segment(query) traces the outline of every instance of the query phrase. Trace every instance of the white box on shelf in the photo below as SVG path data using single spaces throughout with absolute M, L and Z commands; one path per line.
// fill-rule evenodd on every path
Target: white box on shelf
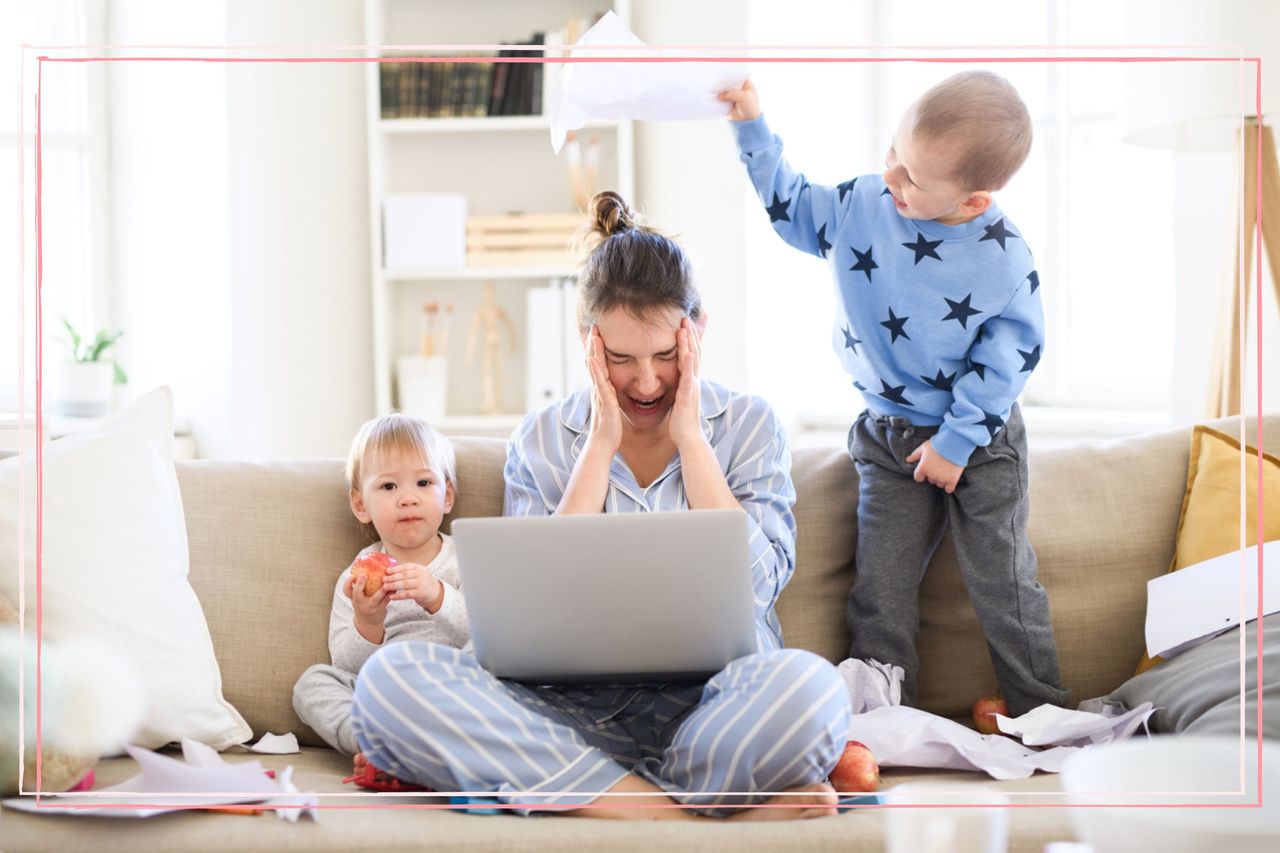
M 527 341 L 526 364 L 526 405 L 528 410 L 533 410 L 570 394 L 589 383 L 589 376 L 578 329 L 576 289 L 571 281 L 562 280 L 548 287 L 530 288 L 527 293 L 526 335 Z
M 405 355 L 397 358 L 396 380 L 399 409 L 404 414 L 422 419 L 433 425 L 445 418 L 447 393 L 447 358 L 442 355 L 427 356 L 415 355 Z
M 383 200 L 384 267 L 389 270 L 409 269 L 460 270 L 466 265 L 466 237 L 467 201 L 465 195 L 453 193 L 415 193 L 411 194 L 388 194 Z
M 557 287 L 534 287 L 527 290 L 526 338 L 526 409 L 532 411 L 564 397 L 564 340 L 562 290 Z

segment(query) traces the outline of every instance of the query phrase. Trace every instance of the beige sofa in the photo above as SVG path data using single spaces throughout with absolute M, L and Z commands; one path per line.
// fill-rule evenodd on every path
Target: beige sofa
M 342 494 L 340 461 L 327 460 L 272 464 L 207 461 L 177 463 L 190 541 L 191 581 L 204 607 L 220 664 L 226 697 L 239 709 L 256 733 L 295 731 L 304 745 L 303 754 L 262 759 L 269 768 L 293 765 L 299 787 L 324 794 L 322 805 L 406 803 L 383 795 L 331 796 L 354 791 L 340 782 L 351 762 L 328 749 L 294 717 L 290 702 L 292 683 L 308 665 L 327 659 L 326 630 L 333 581 L 364 541 Z M 1049 591 L 1064 680 L 1077 700 L 1108 693 L 1131 675 L 1143 648 L 1145 582 L 1169 566 L 1186 476 L 1189 430 L 1182 429 L 1102 444 L 1083 444 L 1041 452 L 1032 458 L 1032 538 L 1040 558 L 1040 580 Z M 290 825 L 273 817 L 184 813 L 142 820 L 35 816 L 0 810 L 0 850 L 104 851 L 510 849 L 551 851 L 572 848 L 632 850 L 692 849 L 873 851 L 883 849 L 884 811 L 863 809 L 820 820 L 749 825 L 714 822 L 683 824 L 468 815 L 445 810 L 331 809 L 323 811 L 319 821 Z M 796 450 L 792 469 L 797 489 L 798 557 L 796 575 L 778 604 L 787 642 L 839 661 L 848 649 L 843 604 L 854 568 L 856 475 L 843 448 Z M 975 699 L 996 689 L 987 651 L 947 542 L 927 574 L 922 593 L 920 704 L 937 714 L 964 718 Z M 501 513 L 503 441 L 457 439 L 460 493 L 453 517 Z M 1062 804 L 1058 777 L 1045 774 L 1001 784 L 972 773 L 885 769 L 884 785 L 919 779 L 959 779 L 1019 793 L 1018 804 Z M 1067 808 L 1012 809 L 1010 851 L 1040 851 L 1050 841 L 1074 838 Z M 115 759 L 98 766 L 99 786 L 120 781 L 135 773 L 131 760 Z M 1264 419 L 1265 447 L 1280 447 L 1280 415 Z M 1238 421 L 1222 421 L 1216 427 L 1238 435 Z

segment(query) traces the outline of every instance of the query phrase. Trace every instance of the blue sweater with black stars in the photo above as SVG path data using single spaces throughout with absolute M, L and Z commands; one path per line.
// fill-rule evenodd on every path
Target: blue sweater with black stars
M 834 349 L 870 408 L 880 414 L 905 417 L 917 425 L 940 426 L 932 442 L 934 449 L 954 464 L 965 466 L 975 448 L 989 444 L 1001 428 L 1042 353 L 1044 326 L 1038 279 L 1031 253 L 1013 225 L 994 204 L 978 218 L 956 226 L 901 217 L 880 175 L 868 174 L 831 187 L 811 183 L 783 159 L 781 141 L 761 118 L 731 123 L 743 162 L 778 234 L 792 246 L 825 259 L 834 277 L 838 305 L 831 338 Z

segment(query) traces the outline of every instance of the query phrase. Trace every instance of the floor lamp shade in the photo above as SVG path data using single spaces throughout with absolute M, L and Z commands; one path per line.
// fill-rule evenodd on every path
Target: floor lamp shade
M 1123 133 L 1125 141 L 1138 145 L 1187 151 L 1229 150 L 1235 146 L 1242 116 L 1257 116 L 1257 65 L 1251 62 L 1135 62 L 1123 66 Z M 1132 54 L 1193 57 L 1226 56 L 1262 57 L 1262 115 L 1270 118 L 1273 125 L 1280 116 L 1280 2 L 1276 0 L 1124 0 L 1124 30 L 1127 45 L 1151 45 L 1152 49 L 1133 48 Z
M 1280 2 L 1276 0 L 1127 0 L 1124 5 L 1126 42 L 1151 46 L 1151 56 L 1261 58 L 1261 81 L 1255 62 L 1139 62 L 1124 66 L 1123 137 L 1132 144 L 1186 151 L 1238 151 L 1236 204 L 1237 238 L 1231 247 L 1232 271 L 1224 286 L 1204 412 L 1209 418 L 1238 414 L 1243 404 L 1242 366 L 1255 277 L 1254 239 L 1260 236 L 1271 273 L 1272 285 L 1280 298 L 1280 181 L 1273 130 L 1266 125 L 1280 121 Z

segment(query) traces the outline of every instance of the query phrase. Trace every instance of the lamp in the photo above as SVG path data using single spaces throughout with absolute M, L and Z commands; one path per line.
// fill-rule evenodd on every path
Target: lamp
M 1170 56 L 1232 56 L 1238 48 L 1242 57 L 1262 57 L 1261 111 L 1256 102 L 1257 82 L 1255 63 L 1205 62 L 1134 63 L 1125 67 L 1124 106 L 1125 140 L 1133 144 L 1184 151 L 1243 151 L 1238 173 L 1244 210 L 1235 245 L 1243 246 L 1242 263 L 1233 264 L 1235 275 L 1218 330 L 1206 415 L 1216 417 L 1239 413 L 1241 364 L 1238 355 L 1242 333 L 1241 298 L 1247 311 L 1252 291 L 1253 244 L 1258 198 L 1258 158 L 1261 154 L 1262 241 L 1268 257 L 1272 282 L 1280 299 L 1280 178 L 1273 132 L 1264 119 L 1280 115 L 1280 52 L 1276 34 L 1280 32 L 1280 3 L 1270 0 L 1129 0 L 1124 5 L 1126 41 L 1154 45 L 1203 45 L 1215 48 L 1178 51 Z M 1261 124 L 1261 152 L 1256 138 Z

